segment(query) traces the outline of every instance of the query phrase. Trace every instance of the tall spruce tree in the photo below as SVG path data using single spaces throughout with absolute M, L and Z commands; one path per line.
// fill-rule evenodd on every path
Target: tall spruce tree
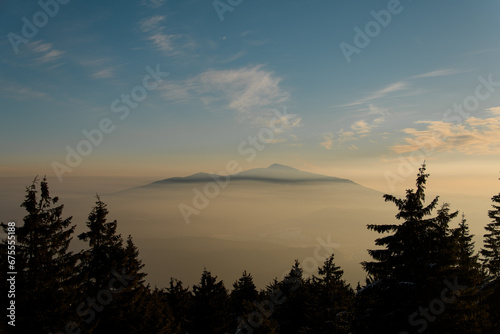
M 368 261 L 361 263 L 368 274 L 367 286 L 357 292 L 357 320 L 354 327 L 357 333 L 399 332 L 401 331 L 439 333 L 443 318 L 429 313 L 429 303 L 439 297 L 447 281 L 457 280 L 457 249 L 454 235 L 449 226 L 450 222 L 459 212 L 450 212 L 448 204 L 444 204 L 437 212 L 437 216 L 431 216 L 438 203 L 438 197 L 434 198 L 429 204 L 425 205 L 425 187 L 428 176 L 425 172 L 426 167 L 424 163 L 419 170 L 416 181 L 416 190 L 410 189 L 406 191 L 406 197 L 402 199 L 389 195 L 384 195 L 385 200 L 394 203 L 399 211 L 395 218 L 404 221 L 400 224 L 368 225 L 368 228 L 382 234 L 390 233 L 376 240 L 376 245 L 383 248 L 368 251 L 375 261 Z
M 462 218 L 459 224 L 458 228 L 456 228 L 454 232 L 456 237 L 456 241 L 458 244 L 458 263 L 459 267 L 471 273 L 472 277 L 470 278 L 471 282 L 469 285 L 476 285 L 480 283 L 483 278 L 480 273 L 479 254 L 475 254 L 474 247 L 474 240 L 473 242 L 474 235 L 470 233 L 468 224 L 464 214 L 462 214 Z
M 456 251 L 456 275 L 463 287 L 459 292 L 455 303 L 450 304 L 445 312 L 442 316 L 442 331 L 447 330 L 454 333 L 484 333 L 488 330 L 489 324 L 487 311 L 481 304 L 483 298 L 481 292 L 481 286 L 485 278 L 478 259 L 479 255 L 475 254 L 473 239 L 474 235 L 470 234 L 468 224 L 463 213 L 462 218 L 457 228 L 453 229 L 454 242 L 457 243 L 453 247 Z
M 176 327 L 183 333 L 187 333 L 190 325 L 190 313 L 193 303 L 193 296 L 191 292 L 188 287 L 184 288 L 182 282 L 171 277 L 169 285 L 164 292 L 164 297 L 168 306 L 171 310 L 173 315 Z
M 139 325 L 133 326 L 133 333 L 141 334 L 145 333 L 168 334 L 177 334 L 186 333 L 186 331 L 182 331 L 178 324 L 176 322 L 172 310 L 166 302 L 164 296 L 164 292 L 161 290 L 156 288 L 151 291 L 146 290 L 142 297 L 144 300 L 142 304 L 139 316 L 141 317 L 141 321 Z
M 16 306 L 17 312 L 16 331 L 24 333 L 44 333 L 57 332 L 64 330 L 66 323 L 73 319 L 75 294 L 78 282 L 75 267 L 78 260 L 78 254 L 68 251 L 75 225 L 71 225 L 71 217 L 63 218 L 63 205 L 57 205 L 59 199 L 50 195 L 49 188 L 46 178 L 39 181 L 36 177 L 32 184 L 26 188 L 25 199 L 21 205 L 28 212 L 23 220 L 24 224 L 16 229 L 17 242 L 16 253 Z M 7 232 L 7 224 L 1 224 L 5 232 Z
M 97 194 L 96 205 L 89 214 L 87 223 L 88 231 L 80 234 L 78 238 L 88 243 L 90 247 L 83 254 L 80 270 L 84 282 L 81 290 L 78 313 L 81 317 L 80 325 L 83 331 L 90 333 L 106 333 L 113 329 L 120 312 L 118 305 L 111 300 L 104 305 L 92 306 L 88 300 L 97 298 L 101 291 L 109 290 L 112 298 L 116 300 L 118 291 L 122 291 L 123 286 L 110 285 L 110 282 L 115 282 L 118 277 L 128 277 L 124 267 L 125 261 L 125 252 L 121 235 L 117 233 L 117 221 L 107 221 L 108 210 L 107 206 Z
M 488 308 L 491 327 L 488 333 L 500 333 L 500 193 L 492 197 L 492 205 L 493 209 L 488 211 L 488 217 L 493 220 L 485 228 L 487 232 L 484 236 L 484 247 L 481 251 L 483 265 L 487 272 L 488 276 L 488 280 L 485 284 L 482 293 L 485 299 L 483 304 Z
M 279 327 L 280 332 L 293 334 L 300 333 L 303 327 L 307 325 L 306 312 L 306 302 L 309 298 L 309 282 L 303 276 L 303 271 L 298 260 L 295 261 L 289 273 L 285 275 L 281 282 L 276 279 L 267 287 L 267 292 L 269 296 L 279 296 L 279 303 L 276 303 L 274 311 L 271 319 L 276 321 Z
M 275 308 L 274 303 L 275 299 L 271 297 L 264 292 L 259 293 L 253 281 L 252 275 L 244 271 L 241 277 L 233 285 L 233 290 L 230 295 L 232 308 L 231 313 L 232 321 L 230 333 L 242 333 L 265 334 L 270 334 L 277 333 L 277 322 L 271 318 Z
M 384 199 L 395 204 L 399 211 L 395 217 L 399 220 L 403 220 L 403 224 L 368 225 L 368 229 L 375 231 L 382 234 L 388 233 L 390 234 L 377 239 L 374 244 L 383 248 L 368 251 L 375 261 L 361 263 L 369 276 L 369 284 L 358 292 L 358 298 L 364 299 L 364 303 L 358 302 L 358 306 L 363 305 L 364 309 L 358 310 L 357 332 L 374 333 L 383 330 L 390 332 L 396 332 L 405 328 L 408 323 L 408 316 L 420 305 L 417 290 L 429 269 L 428 252 L 422 249 L 430 246 L 427 232 L 435 219 L 428 217 L 438 202 L 438 196 L 425 206 L 425 185 L 429 175 L 425 173 L 425 164 L 420 168 L 416 183 L 416 190 L 410 189 L 406 190 L 406 198 L 400 199 L 390 195 L 384 195 Z
M 323 266 L 318 268 L 318 274 L 321 276 L 313 276 L 310 286 L 310 298 L 306 301 L 307 309 L 306 311 L 307 325 L 302 328 L 302 333 L 335 334 L 345 334 L 350 333 L 350 328 L 353 316 L 354 292 L 350 286 L 343 278 L 343 270 L 334 263 L 334 254 L 324 261 Z
M 124 256 L 123 241 L 121 235 L 117 233 L 117 221 L 108 221 L 107 216 L 109 212 L 105 203 L 101 201 L 99 195 L 96 195 L 97 200 L 95 206 L 90 213 L 86 225 L 89 230 L 78 235 L 78 238 L 88 243 L 89 248 L 83 255 L 81 272 L 84 276 L 86 282 L 84 288 L 85 293 L 95 295 L 101 289 L 106 286 L 113 275 L 112 270 L 116 271 L 121 270 L 124 263 Z
M 144 333 L 146 329 L 151 328 L 152 323 L 147 323 L 151 309 L 149 303 L 155 301 L 148 287 L 144 285 L 146 274 L 142 270 L 144 265 L 140 259 L 138 248 L 134 244 L 131 236 L 129 235 L 126 241 L 123 253 L 123 262 L 120 269 L 116 271 L 125 280 L 117 285 L 121 285 L 120 292 L 113 296 L 113 303 L 109 307 L 109 311 L 105 314 L 109 317 L 106 320 L 107 325 L 110 330 L 122 333 Z M 166 314 L 166 319 L 161 318 L 153 320 L 159 324 L 166 320 L 169 320 L 169 314 Z M 163 323 L 159 328 L 167 327 L 171 328 L 173 324 L 167 323 Z
M 189 333 L 198 334 L 222 334 L 229 330 L 231 320 L 230 317 L 230 302 L 228 292 L 222 281 L 217 282 L 217 277 L 212 275 L 206 268 L 203 272 L 199 285 L 193 285 L 193 302 L 191 310 L 191 320 Z
M 230 294 L 231 308 L 232 328 L 235 329 L 243 322 L 244 322 L 248 315 L 254 311 L 254 303 L 257 303 L 259 295 L 255 285 L 253 279 L 252 275 L 244 271 L 242 275 L 233 285 L 233 289 Z
M 496 278 L 500 277 L 500 194 L 499 194 L 492 197 L 492 205 L 493 209 L 488 211 L 488 217 L 493 220 L 484 228 L 487 232 L 484 236 L 484 247 L 481 251 L 483 263 L 491 278 Z

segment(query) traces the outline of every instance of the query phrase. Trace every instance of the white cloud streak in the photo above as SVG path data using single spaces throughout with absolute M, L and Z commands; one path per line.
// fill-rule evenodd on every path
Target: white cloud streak
M 38 64 L 43 64 L 48 62 L 52 62 L 57 60 L 66 52 L 60 50 L 54 49 L 50 43 L 45 43 L 40 40 L 38 41 L 32 42 L 29 46 L 34 53 L 39 54 L 43 54 L 35 59 Z
M 253 114 L 266 109 L 273 108 L 285 103 L 290 98 L 290 94 L 280 86 L 282 79 L 278 77 L 272 72 L 264 70 L 262 65 L 252 67 L 248 67 L 232 70 L 209 70 L 194 77 L 183 81 L 176 82 L 170 81 L 161 87 L 164 97 L 169 100 L 186 100 L 189 98 L 198 98 L 208 105 L 218 102 L 222 102 L 226 108 L 238 111 L 242 115 Z
M 166 17 L 159 15 L 155 15 L 139 22 L 139 30 L 146 35 L 146 40 L 154 45 L 154 47 L 169 56 L 177 55 L 182 53 L 181 50 L 193 47 L 193 43 L 189 42 L 180 43 L 176 41 L 182 40 L 183 36 L 179 34 L 167 34 L 165 25 Z
M 410 77 L 416 79 L 420 78 L 424 78 L 435 77 L 452 75 L 454 74 L 461 73 L 461 71 L 454 69 L 439 69 L 441 70 L 437 70 L 421 74 Z
M 403 90 L 407 89 L 410 85 L 408 83 L 403 81 L 399 81 L 386 86 L 381 89 L 376 91 L 367 97 L 341 106 L 342 107 L 347 107 L 359 105 L 368 103 L 368 102 L 382 98 L 392 93 Z

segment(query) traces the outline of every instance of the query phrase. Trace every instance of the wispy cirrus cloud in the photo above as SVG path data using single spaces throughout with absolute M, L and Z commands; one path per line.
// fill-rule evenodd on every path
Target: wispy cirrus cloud
M 302 119 L 299 115 L 288 113 L 285 104 L 290 98 L 290 93 L 281 86 L 282 79 L 271 71 L 265 70 L 261 64 L 257 66 L 226 70 L 210 70 L 188 79 L 176 81 L 166 81 L 159 89 L 162 93 L 163 98 L 169 101 L 187 103 L 185 102 L 197 101 L 202 103 L 209 108 L 218 112 L 222 109 L 235 111 L 235 118 L 240 122 L 253 127 L 259 127 L 272 128 L 276 136 L 274 143 L 280 143 L 290 140 L 294 141 L 294 145 L 299 146 L 298 138 L 290 136 L 292 130 L 302 126 Z
M 114 68 L 110 67 L 96 71 L 90 76 L 94 79 L 108 79 L 114 77 Z
M 399 81 L 391 84 L 375 92 L 371 95 L 363 100 L 366 101 L 370 101 L 376 99 L 382 98 L 391 93 L 403 90 L 408 88 L 409 84 L 408 83 L 403 81 Z
M 406 144 L 392 146 L 391 149 L 397 153 L 406 153 L 416 151 L 425 145 L 439 152 L 459 152 L 468 155 L 492 155 L 500 153 L 500 107 L 488 109 L 496 117 L 482 118 L 470 117 L 461 123 L 457 124 L 441 121 L 420 121 L 415 123 L 420 124 L 425 124 L 425 128 L 421 130 L 414 128 L 407 128 L 402 130 L 407 136 L 404 140 Z
M 349 131 L 351 130 L 346 131 L 342 129 L 335 134 L 331 132 L 327 132 L 322 134 L 322 140 L 324 141 L 320 142 L 320 146 L 324 147 L 325 149 L 330 150 L 336 147 L 341 147 L 345 143 L 352 141 L 354 141 L 358 139 L 355 131 Z
M 155 15 L 139 22 L 139 30 L 146 35 L 146 40 L 154 45 L 154 47 L 169 56 L 177 55 L 180 54 L 183 49 L 194 47 L 194 44 L 186 39 L 183 35 L 177 34 L 170 34 L 166 32 L 166 27 L 165 25 L 166 17 L 161 15 Z
M 323 133 L 322 136 L 323 141 L 321 143 L 320 141 L 320 146 L 321 146 L 328 150 L 331 150 L 333 146 L 333 142 L 334 134 L 331 132 L 326 132 L 328 133 Z
M 294 129 L 302 126 L 302 119 L 299 115 L 295 114 L 288 114 L 287 110 L 285 105 L 282 112 L 277 113 L 270 110 L 268 110 L 256 117 L 256 123 L 261 126 L 273 129 L 274 134 L 280 134 Z M 291 135 L 291 138 L 296 141 L 298 141 L 298 137 Z
M 151 8 L 159 8 L 163 6 L 166 2 L 168 0 L 143 0 L 141 3 L 141 4 Z
M 377 115 L 381 117 L 384 117 L 388 115 L 388 109 L 376 106 L 377 105 L 371 104 L 368 107 L 368 111 L 367 115 Z
M 177 53 L 176 49 L 174 47 L 173 43 L 177 36 L 173 35 L 165 34 L 161 32 L 156 32 L 158 33 L 151 34 L 148 38 L 148 40 L 152 42 L 158 49 L 164 52 L 169 55 L 173 55 Z
M 439 69 L 441 70 L 437 70 L 413 76 L 411 78 L 417 79 L 420 78 L 424 78 L 435 77 L 452 75 L 454 74 L 461 73 L 462 71 L 454 69 Z
M 407 89 L 409 88 L 409 84 L 404 81 L 400 81 L 388 85 L 374 92 L 368 96 L 359 100 L 346 104 L 340 106 L 343 107 L 347 107 L 359 105 L 366 104 L 370 102 L 384 97 L 392 93 Z
M 361 138 L 366 137 L 371 133 L 374 128 L 376 128 L 385 121 L 385 117 L 387 114 L 387 110 L 383 108 L 380 108 L 370 103 L 366 116 L 363 119 L 356 121 L 350 125 L 350 129 L 348 130 L 340 129 L 335 135 L 331 132 L 324 133 L 322 136 L 323 142 L 320 143 L 321 146 L 329 150 L 335 147 L 342 147 L 345 143 L 358 140 Z M 352 144 L 347 149 L 354 150 L 359 149 L 356 145 Z M 379 116 L 374 119 L 373 115 Z
M 120 66 L 116 64 L 116 59 L 108 57 L 101 57 L 99 58 L 84 58 L 78 60 L 79 65 L 85 67 L 89 73 L 89 77 L 92 79 L 110 79 L 115 77 L 117 69 Z
M 290 97 L 290 93 L 280 86 L 282 79 L 270 71 L 263 69 L 263 65 L 258 65 L 253 67 L 247 67 L 231 70 L 209 70 L 189 79 L 175 82 L 171 80 L 162 86 L 163 96 L 169 100 L 185 100 L 189 98 L 198 98 L 203 102 L 208 105 L 218 102 L 222 102 L 226 108 L 235 110 L 242 114 L 249 114 L 268 108 L 273 108 L 285 103 Z
M 7 98 L 14 99 L 20 101 L 24 101 L 36 99 L 43 99 L 47 98 L 47 94 L 38 90 L 28 87 L 28 86 L 10 82 L 0 79 L 0 95 L 1 95 Z
M 165 21 L 166 17 L 161 15 L 155 15 L 147 19 L 145 19 L 139 22 L 139 25 L 141 32 L 146 33 L 159 29 L 163 23 Z
M 351 125 L 351 129 L 355 131 L 356 133 L 361 134 L 365 134 L 369 133 L 374 126 L 373 124 L 369 124 L 364 120 L 360 120 Z
M 41 41 L 36 41 L 32 43 L 31 43 L 30 47 L 32 48 L 32 51 L 39 53 L 48 52 L 52 48 L 52 44 L 48 43 L 44 43 Z
M 56 50 L 52 50 L 50 51 L 39 58 L 38 59 L 40 63 L 44 63 L 54 61 L 60 58 L 60 56 L 64 54 L 64 51 Z
M 243 113 L 251 111 L 254 108 L 258 108 L 274 106 L 284 103 L 289 99 L 290 95 L 287 91 L 283 90 L 280 86 L 282 79 L 276 76 L 271 72 L 262 69 L 262 64 L 254 67 L 247 67 L 236 70 L 208 71 L 200 75 L 197 79 L 201 85 L 202 91 L 206 91 L 209 94 L 214 91 L 222 92 L 225 98 L 228 102 L 228 107 Z
M 42 64 L 55 61 L 59 59 L 65 52 L 60 50 L 54 49 L 51 43 L 45 43 L 41 40 L 35 41 L 29 44 L 30 50 L 36 54 L 41 54 L 36 56 L 35 62 L 38 64 Z
M 383 98 L 393 93 L 409 89 L 411 84 L 404 80 L 395 82 L 388 85 L 370 94 L 366 97 L 353 102 L 346 104 L 340 106 L 342 107 L 347 107 L 370 103 L 375 100 Z M 459 70 L 453 69 L 441 69 L 419 74 L 411 77 L 408 79 L 413 79 L 434 77 L 451 75 L 464 72 Z

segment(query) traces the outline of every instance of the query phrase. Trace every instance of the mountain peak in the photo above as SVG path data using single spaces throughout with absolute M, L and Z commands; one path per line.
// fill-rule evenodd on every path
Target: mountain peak
M 275 163 L 271 165 L 267 168 L 274 169 L 289 170 L 293 170 L 297 171 L 297 169 L 292 167 L 276 163 Z
M 230 175 L 230 179 L 232 182 L 239 181 L 253 181 L 289 184 L 303 184 L 315 182 L 326 183 L 324 182 L 332 183 L 330 182 L 357 185 L 357 184 L 347 179 L 343 179 L 335 177 L 306 172 L 283 164 L 275 163 L 266 168 L 255 168 Z M 213 182 L 217 179 L 226 178 L 226 176 L 222 176 L 215 174 L 197 173 L 186 177 L 175 177 L 157 181 L 143 187 L 153 185 L 157 186 L 160 185 L 186 183 L 206 183 Z

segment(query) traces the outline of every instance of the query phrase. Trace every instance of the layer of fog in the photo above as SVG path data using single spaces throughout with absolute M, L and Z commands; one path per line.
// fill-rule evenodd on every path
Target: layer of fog
M 366 229 L 366 224 L 394 223 L 396 210 L 392 204 L 383 202 L 382 193 L 355 186 L 338 184 L 307 184 L 293 185 L 242 181 L 232 182 L 208 203 L 198 214 L 190 217 L 191 222 L 187 224 L 180 212 L 179 205 L 183 203 L 196 209 L 193 202 L 195 188 L 204 193 L 204 184 L 184 184 L 114 193 L 127 187 L 120 181 L 103 179 L 96 183 L 83 180 L 65 189 L 61 184 L 49 183 L 52 195 L 61 197 L 61 203 L 65 205 L 64 216 L 73 216 L 73 221 L 77 226 L 77 234 L 86 230 L 85 221 L 95 201 L 95 193 L 100 191 L 102 200 L 108 204 L 110 220 L 118 219 L 119 231 L 124 237 L 130 234 L 139 248 L 149 283 L 162 287 L 167 287 L 170 277 L 175 277 L 190 285 L 197 284 L 204 266 L 226 282 L 228 289 L 245 269 L 252 273 L 258 286 L 262 288 L 275 277 L 280 277 L 289 270 L 295 258 L 303 263 L 306 274 L 315 274 L 315 267 L 320 266 L 329 252 L 333 250 L 337 264 L 342 266 L 347 280 L 353 285 L 365 279 L 360 262 L 369 259 L 366 249 L 374 247 L 374 240 L 379 235 Z M 21 221 L 25 213 L 19 206 L 23 199 L 25 186 L 32 181 L 23 179 L 2 187 L 0 208 L 2 213 L 1 221 L 12 220 Z M 483 226 L 489 221 L 485 214 L 491 204 L 483 198 L 475 200 L 462 198 L 441 198 L 452 204 L 452 208 L 464 210 L 471 225 L 471 232 L 480 236 L 484 233 Z M 84 246 L 75 236 L 72 248 L 76 250 Z M 129 181 L 129 186 L 138 186 L 143 182 L 139 180 Z

